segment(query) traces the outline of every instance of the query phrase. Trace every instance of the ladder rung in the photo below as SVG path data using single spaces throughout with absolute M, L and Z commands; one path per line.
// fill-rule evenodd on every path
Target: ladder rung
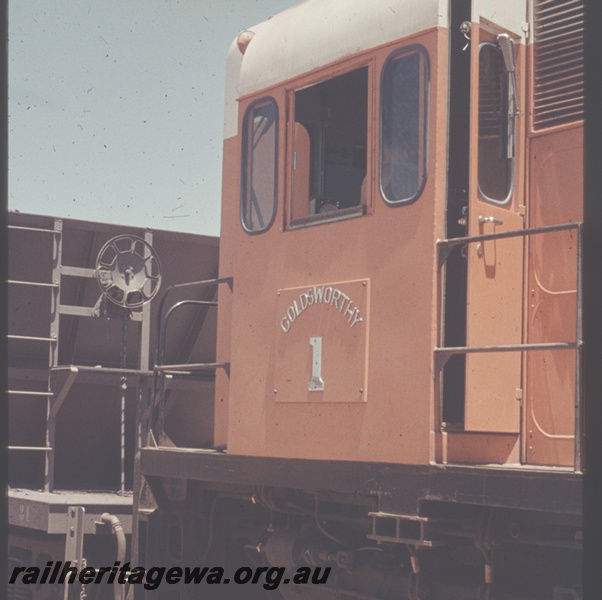
M 201 363 L 187 364 L 167 365 L 163 365 L 155 366 L 155 371 L 171 371 L 175 372 L 182 371 L 192 371 L 211 370 L 221 368 L 229 368 L 229 363 L 225 362 L 223 363 Z
M 28 281 L 12 280 L 7 280 L 7 283 L 10 284 L 27 285 L 32 286 L 43 287 L 58 288 L 60 285 L 53 283 L 48 283 Z
M 62 233 L 58 230 L 54 230 L 38 228 L 29 227 L 12 225 L 8 225 L 7 228 L 10 229 L 29 231 L 39 232 L 46 233 Z
M 28 336 L 16 335 L 12 335 L 11 334 L 7 335 L 8 340 L 9 339 L 23 340 L 36 341 L 55 342 L 58 340 L 54 338 L 40 337 Z

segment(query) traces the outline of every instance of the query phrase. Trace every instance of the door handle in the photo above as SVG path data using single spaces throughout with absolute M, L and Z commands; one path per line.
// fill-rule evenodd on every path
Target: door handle
M 503 220 L 490 216 L 486 217 L 479 214 L 478 219 L 479 224 L 491 223 L 501 225 L 503 224 Z

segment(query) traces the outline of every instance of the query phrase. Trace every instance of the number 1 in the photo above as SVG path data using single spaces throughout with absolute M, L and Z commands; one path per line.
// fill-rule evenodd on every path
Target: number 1
M 312 347 L 312 377 L 308 385 L 308 391 L 324 391 L 324 382 L 321 377 L 322 353 L 322 336 L 317 337 L 310 337 L 310 344 Z

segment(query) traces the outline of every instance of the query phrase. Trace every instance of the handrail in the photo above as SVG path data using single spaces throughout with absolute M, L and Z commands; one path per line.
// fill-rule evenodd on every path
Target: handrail
M 474 353 L 520 351 L 563 350 L 570 349 L 576 351 L 575 396 L 575 427 L 574 470 L 578 473 L 582 473 L 581 447 L 582 439 L 582 403 L 583 405 L 581 376 L 583 339 L 582 320 L 582 243 L 583 221 L 546 226 L 542 226 L 502 232 L 446 239 L 436 241 L 437 255 L 437 268 L 439 272 L 445 264 L 451 252 L 455 247 L 478 242 L 542 234 L 577 229 L 576 304 L 576 338 L 574 342 L 557 342 L 504 345 L 448 347 L 434 347 L 434 369 L 433 378 L 437 379 L 451 355 Z
M 216 362 L 214 363 L 192 363 L 188 364 L 158 365 L 154 367 L 154 371 L 159 372 L 164 372 L 168 373 L 172 372 L 176 373 L 186 373 L 190 371 L 200 371 L 221 368 L 227 369 L 229 362 Z
M 509 238 L 516 237 L 526 237 L 532 234 L 538 234 L 562 231 L 573 229 L 577 229 L 579 238 L 581 239 L 583 222 L 568 223 L 549 226 L 544 226 L 487 234 L 481 234 L 473 236 L 469 236 L 439 240 L 436 241 L 438 258 L 438 269 L 440 269 L 446 261 L 451 251 L 454 247 L 470 243 Z M 438 252 L 443 248 L 443 253 Z
M 159 364 L 157 360 L 159 347 L 161 342 L 161 322 L 164 305 L 170 292 L 174 291 L 174 290 L 197 285 L 202 286 L 215 285 L 223 283 L 228 283 L 231 288 L 234 281 L 232 277 L 226 277 L 222 278 L 189 282 L 178 284 L 174 284 L 165 289 L 162 295 L 159 305 L 157 317 L 157 332 L 156 351 L 155 355 L 157 364 Z
M 168 323 L 171 316 L 175 311 L 177 309 L 185 305 L 210 306 L 217 307 L 217 301 L 197 300 L 183 300 L 173 305 L 167 312 L 162 322 L 161 335 L 158 341 L 158 346 L 156 354 L 156 364 L 160 366 L 163 362 L 165 351 L 167 328 Z
M 153 381 L 149 412 L 149 422 L 151 432 L 154 425 L 158 391 L 158 382 L 159 376 L 168 371 L 176 371 L 187 376 L 191 371 L 212 370 L 223 368 L 229 372 L 229 363 L 199 363 L 176 365 L 163 365 L 167 335 L 167 326 L 170 318 L 175 311 L 185 305 L 191 305 L 213 307 L 218 307 L 217 301 L 207 300 L 184 300 L 172 305 L 163 317 L 163 310 L 167 297 L 172 290 L 194 286 L 207 287 L 227 283 L 232 290 L 233 281 L 232 277 L 219 278 L 175 284 L 167 288 L 163 294 L 159 306 L 157 320 L 157 335 L 155 353 L 155 365 L 153 371 Z
M 510 352 L 518 351 L 541 350 L 557 350 L 578 349 L 582 344 L 581 340 L 576 342 L 565 342 L 510 344 L 479 346 L 441 347 L 435 347 L 434 351 L 437 357 L 436 361 L 434 379 L 445 366 L 451 356 L 464 354 L 475 353 Z

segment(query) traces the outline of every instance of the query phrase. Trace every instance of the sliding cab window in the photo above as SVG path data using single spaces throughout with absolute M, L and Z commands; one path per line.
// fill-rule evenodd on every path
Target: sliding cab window
M 419 196 L 425 184 L 427 173 L 428 58 L 425 48 L 415 46 L 396 52 L 389 57 L 384 67 L 381 82 L 381 126 L 380 149 L 380 184 L 383 197 L 387 203 L 395 205 L 413 201 Z
M 365 210 L 368 98 L 368 66 L 304 88 L 294 92 L 294 116 L 292 128 L 292 173 L 291 226 L 362 215 Z
M 241 197 L 241 221 L 245 230 L 250 233 L 258 233 L 264 231 L 270 227 L 275 217 L 277 201 L 278 112 L 276 104 L 271 98 L 252 104 L 247 110 L 243 119 L 242 142 Z
M 505 69 L 503 57 L 499 47 L 491 42 L 481 44 L 479 52 L 479 109 L 478 132 L 478 185 L 481 196 L 486 200 L 498 203 L 504 203 L 510 200 L 513 182 L 514 131 L 514 114 L 508 109 L 512 99 L 509 75 Z

